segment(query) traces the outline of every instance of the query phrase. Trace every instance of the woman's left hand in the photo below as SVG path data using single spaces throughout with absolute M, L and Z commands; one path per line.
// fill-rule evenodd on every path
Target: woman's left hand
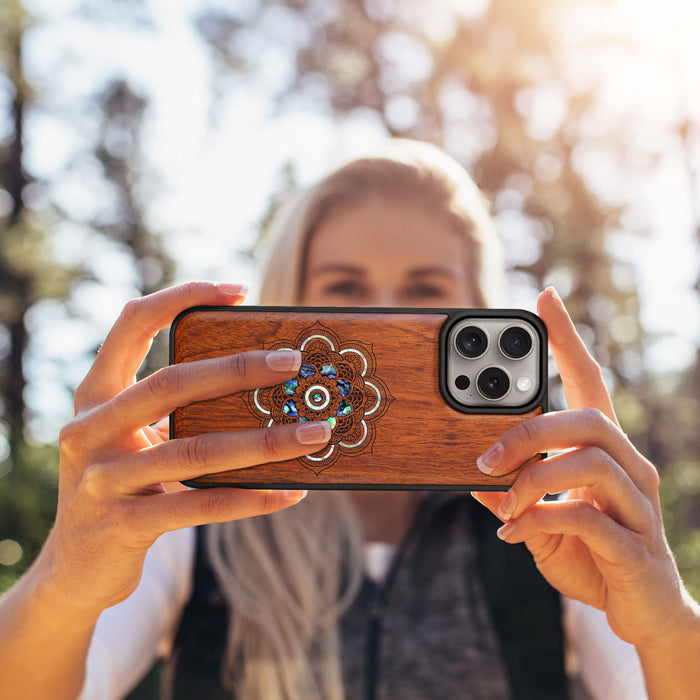
M 659 480 L 655 467 L 638 452 L 619 427 L 599 366 L 585 348 L 555 290 L 547 288 L 538 299 L 538 313 L 547 326 L 552 354 L 559 370 L 570 409 L 529 419 L 509 431 L 478 460 L 479 467 L 488 474 L 499 475 L 511 472 L 539 452 L 564 451 L 524 467 L 508 493 L 480 492 L 474 496 L 506 522 L 499 530 L 499 537 L 509 543 L 525 542 L 544 577 L 563 594 L 606 611 L 609 624 L 619 637 L 640 647 L 655 647 L 673 639 L 697 616 L 681 581 L 665 537 L 658 492 Z M 559 501 L 542 501 L 544 494 L 567 492 Z

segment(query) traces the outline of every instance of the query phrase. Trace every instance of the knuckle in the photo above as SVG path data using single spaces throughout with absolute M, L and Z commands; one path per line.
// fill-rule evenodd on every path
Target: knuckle
M 653 494 L 654 496 L 658 493 L 660 486 L 660 478 L 659 473 L 655 466 L 646 458 L 642 457 L 641 481 L 640 486 L 645 490 L 647 494 Z
M 645 477 L 648 482 L 648 486 L 652 489 L 654 493 L 658 492 L 660 485 L 660 476 L 658 471 L 654 465 L 649 461 L 645 459 L 646 468 L 645 473 Z
M 231 508 L 230 501 L 224 489 L 213 489 L 208 491 L 203 510 L 207 518 L 211 522 L 223 522 L 231 520 Z
M 206 436 L 195 436 L 197 437 L 187 438 L 179 441 L 178 452 L 178 459 L 180 464 L 184 467 L 195 471 L 204 467 L 211 462 L 213 454 L 211 442 Z
M 529 494 L 538 489 L 537 481 L 538 483 L 538 471 L 536 466 L 531 466 L 522 470 L 518 476 L 516 482 L 518 491 L 524 494 Z
M 592 505 L 584 501 L 579 501 L 572 505 L 571 509 L 572 521 L 576 522 L 581 534 L 584 538 L 590 535 L 595 526 L 599 511 Z
M 586 369 L 589 376 L 589 381 L 603 381 L 603 371 L 601 366 L 598 361 L 591 357 L 590 356 L 587 368 Z
M 570 377 L 564 382 L 569 386 L 577 388 L 585 388 L 604 383 L 604 374 L 601 366 L 592 356 L 588 355 L 587 359 L 579 366 L 577 377 Z
M 586 448 L 587 456 L 587 463 L 593 467 L 596 473 L 600 476 L 604 476 L 614 470 L 619 468 L 619 466 L 607 451 L 597 446 L 593 446 Z
M 207 282 L 197 281 L 189 281 L 182 284 L 180 288 L 187 297 L 195 296 L 205 289 L 211 285 Z
M 135 342 L 145 342 L 150 343 L 152 340 L 152 335 L 148 327 L 146 322 L 152 313 L 152 301 L 147 297 L 135 297 L 127 302 L 123 308 L 115 326 L 127 327 L 134 334 Z
M 528 443 L 538 443 L 542 434 L 542 429 L 537 418 L 532 419 L 521 422 L 517 429 L 516 440 Z
M 260 454 L 265 460 L 270 461 L 274 460 L 279 453 L 280 447 L 280 438 L 279 431 L 270 428 L 259 430 L 258 447 Z
M 105 469 L 99 464 L 92 464 L 85 469 L 81 477 L 81 486 L 84 491 L 91 499 L 96 500 L 103 496 L 106 491 Z
M 133 540 L 134 536 L 138 533 L 140 528 L 139 524 L 140 520 L 138 510 L 135 502 L 130 499 L 114 499 L 109 502 L 109 506 L 105 513 L 104 517 L 109 527 L 114 531 L 119 533 L 126 540 Z
M 74 392 L 73 401 L 74 411 L 76 414 L 79 412 L 80 408 L 86 405 L 88 401 L 88 389 L 85 379 L 77 387 Z
M 630 562 L 634 562 L 634 565 L 637 571 L 642 571 L 646 569 L 651 556 L 651 552 L 654 548 L 654 533 L 649 532 L 645 527 L 640 531 L 628 526 L 625 544 L 625 555 Z
M 84 449 L 86 436 L 82 418 L 74 418 L 62 427 L 60 431 L 58 440 L 59 450 L 59 455 L 62 462 L 65 460 L 72 461 Z
M 659 514 L 653 503 L 646 499 L 643 498 L 641 508 L 641 521 L 644 525 L 646 530 L 652 538 L 659 531 L 655 528 L 648 527 L 655 524 L 659 526 L 659 529 L 663 529 L 663 524 Z
M 257 508 L 262 513 L 270 513 L 279 510 L 279 502 L 276 494 L 270 491 L 262 491 L 258 493 L 258 501 Z
M 129 323 L 138 318 L 141 314 L 143 306 L 143 298 L 139 297 L 135 297 L 126 302 L 120 315 L 122 321 Z
M 60 450 L 70 452 L 74 446 L 77 420 L 73 419 L 62 427 L 59 433 L 58 442 Z
M 181 385 L 183 369 L 179 366 L 175 367 L 170 366 L 159 369 L 149 376 L 145 381 L 148 389 L 155 398 L 164 398 L 168 397 L 177 391 Z
M 240 379 L 245 380 L 249 374 L 252 368 L 249 356 L 245 353 L 242 353 L 233 355 L 226 358 L 226 370 L 236 377 L 237 375 Z
M 602 430 L 608 430 L 612 425 L 612 423 L 598 407 L 589 406 L 579 409 L 581 416 L 586 423 L 591 424 L 594 428 Z

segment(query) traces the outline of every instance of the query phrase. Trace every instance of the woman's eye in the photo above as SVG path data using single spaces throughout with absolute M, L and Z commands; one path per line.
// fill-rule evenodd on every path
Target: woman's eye
M 416 284 L 418 285 L 413 285 L 405 291 L 405 298 L 410 299 L 423 300 L 447 298 L 449 294 L 447 290 L 440 286 L 431 284 Z
M 324 292 L 328 295 L 346 298 L 358 299 L 362 299 L 366 296 L 367 292 L 365 285 L 359 282 L 352 280 L 346 280 L 328 284 L 324 290 Z

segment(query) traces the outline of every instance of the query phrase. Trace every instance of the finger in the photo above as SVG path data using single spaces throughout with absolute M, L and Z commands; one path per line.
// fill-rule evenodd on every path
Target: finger
M 530 531 L 527 538 L 523 540 L 538 566 L 543 565 L 548 558 L 554 554 L 562 554 L 565 561 L 576 561 L 577 565 L 568 575 L 561 571 L 557 572 L 557 589 L 565 595 L 572 594 L 580 597 L 581 579 L 587 580 L 586 570 L 595 573 L 597 569 L 589 549 L 578 537 L 565 538 L 560 533 L 550 534 L 541 531 L 534 534 Z M 487 507 L 492 513 L 498 517 L 498 507 L 507 495 L 500 492 L 472 492 L 475 499 Z M 509 543 L 519 541 L 520 531 L 516 529 L 516 521 L 510 521 L 497 530 L 498 537 Z M 518 519 L 518 524 L 522 521 L 522 517 Z M 593 599 L 586 602 L 594 603 Z
M 76 392 L 76 409 L 96 405 L 110 398 L 131 384 L 149 349 L 153 338 L 161 330 L 169 326 L 178 313 L 191 306 L 220 304 L 224 305 L 238 304 L 245 298 L 246 285 L 206 282 L 192 282 L 159 291 L 128 302 L 106 338 L 88 374 Z
M 144 429 L 144 430 L 152 444 L 156 444 L 165 441 L 169 440 L 169 415 L 160 420 Z
M 636 487 L 626 472 L 604 451 L 597 447 L 589 447 L 567 452 L 530 465 L 520 473 L 507 495 L 498 508 L 497 514 L 503 520 L 517 519 L 522 513 L 542 499 L 546 493 L 560 493 L 574 488 L 583 489 L 591 497 L 593 504 L 614 520 L 634 531 L 641 532 L 648 530 L 649 524 L 655 522 L 652 506 Z
M 165 482 L 184 481 L 208 474 L 272 462 L 282 461 L 318 451 L 327 443 L 331 435 L 331 425 L 326 421 L 314 421 L 236 432 L 203 434 L 195 437 L 172 440 L 134 454 L 103 470 L 101 477 L 107 483 L 118 484 L 118 490 L 127 493 L 133 493 L 149 485 Z
M 472 491 L 471 493 L 472 497 L 498 517 L 500 517 L 498 513 L 501 504 L 506 498 L 507 494 L 499 491 Z
M 147 533 L 151 533 L 154 538 L 167 531 L 215 522 L 224 522 L 276 512 L 297 503 L 307 494 L 303 490 L 259 490 L 218 487 L 217 488 L 197 489 L 179 492 L 159 494 L 138 500 L 138 515 L 140 528 Z
M 571 448 L 593 446 L 600 448 L 622 467 L 647 497 L 655 493 L 658 486 L 658 475 L 653 465 L 639 453 L 619 427 L 596 408 L 581 408 L 536 416 L 520 423 L 508 431 L 477 460 L 477 465 L 482 472 L 495 476 L 505 474 L 522 465 L 534 455 L 544 452 L 566 450 Z
M 606 594 L 605 587 L 599 585 L 601 574 L 600 565 L 602 561 L 601 557 L 594 554 L 585 542 L 578 537 L 565 536 L 561 534 L 549 534 L 542 532 L 525 540 L 524 542 L 539 570 L 562 595 L 574 598 L 600 609 L 604 606 Z M 497 536 L 510 544 L 506 525 L 497 530 Z M 566 565 L 570 562 L 575 562 L 575 566 Z
M 127 431 L 136 431 L 160 419 L 177 408 L 191 403 L 236 393 L 244 390 L 274 385 L 294 376 L 301 366 L 301 353 L 297 350 L 286 350 L 270 351 L 258 350 L 223 357 L 182 363 L 165 367 L 124 390 L 112 400 L 95 410 L 94 419 L 99 421 L 114 434 L 122 434 Z
M 553 288 L 549 287 L 538 296 L 537 311 L 547 327 L 550 347 L 554 361 L 559 371 L 569 408 L 579 408 L 589 406 L 596 407 L 614 422 L 618 423 L 608 391 L 604 383 L 600 366 L 589 353 L 578 333 L 560 297 Z
M 542 542 L 547 541 L 541 535 L 558 535 L 578 537 L 595 555 L 609 564 L 620 564 L 634 558 L 639 552 L 636 536 L 627 529 L 587 502 L 579 500 L 566 500 L 539 504 L 525 512 L 516 520 L 509 521 L 499 529 L 498 534 L 501 539 L 509 543 L 525 542 L 529 544 L 537 538 Z

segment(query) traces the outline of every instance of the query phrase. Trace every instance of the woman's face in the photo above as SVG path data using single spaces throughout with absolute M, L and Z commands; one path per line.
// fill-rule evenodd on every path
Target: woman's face
M 320 223 L 309 245 L 306 269 L 306 280 L 302 290 L 301 304 L 323 306 L 444 307 L 477 306 L 468 274 L 466 242 L 447 222 L 409 199 L 375 197 L 359 204 L 341 206 L 331 210 Z

